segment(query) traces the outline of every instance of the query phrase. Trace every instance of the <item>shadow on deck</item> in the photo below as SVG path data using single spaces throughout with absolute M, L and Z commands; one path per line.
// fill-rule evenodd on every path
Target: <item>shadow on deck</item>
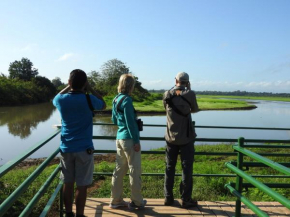
M 207 217 L 211 217 L 222 216 L 231 217 L 235 215 L 235 201 L 198 201 L 198 207 L 187 209 L 180 208 L 180 200 L 175 200 L 174 206 L 163 206 L 163 199 L 147 199 L 147 204 L 144 210 L 136 210 L 132 211 L 127 208 L 117 209 L 111 209 L 109 206 L 110 198 L 88 198 L 86 204 L 85 211 L 85 215 L 89 217 L 109 217 L 124 216 L 122 217 L 130 216 L 147 217 L 152 216 L 175 217 L 179 216 L 180 217 L 192 216 L 199 217 L 203 216 Z M 290 216 L 290 210 L 286 208 L 277 202 L 254 202 L 260 209 L 264 211 L 270 216 L 284 216 L 282 217 Z M 242 204 L 242 216 L 256 216 L 253 212 Z M 125 199 L 125 201 L 129 201 L 129 199 Z

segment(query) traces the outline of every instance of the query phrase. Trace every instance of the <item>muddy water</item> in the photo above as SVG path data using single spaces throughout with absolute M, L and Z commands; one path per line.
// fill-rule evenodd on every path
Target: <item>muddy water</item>
M 12 159 L 56 130 L 55 125 L 60 123 L 60 117 L 58 111 L 53 107 L 51 103 L 46 103 L 31 106 L 11 107 L 0 107 L 0 165 Z M 290 128 L 289 119 L 290 121 L 290 102 L 260 101 L 251 101 L 258 107 L 254 110 L 232 111 L 202 111 L 192 115 L 192 119 L 196 121 L 196 125 L 217 126 L 238 126 L 261 127 L 271 127 Z M 246 138 L 259 139 L 259 138 L 268 139 L 290 139 L 290 131 L 237 130 L 217 129 L 204 129 L 196 128 L 198 137 L 203 138 L 237 138 L 242 136 Z M 30 157 L 36 158 L 45 157 L 59 146 L 59 135 L 50 142 Z M 116 127 L 106 126 L 94 126 L 94 135 L 109 135 L 114 136 L 116 133 Z M 165 128 L 145 127 L 143 132 L 141 132 L 141 136 L 155 136 L 160 137 L 164 136 Z M 153 124 L 165 124 L 167 118 L 163 115 L 157 116 L 141 116 L 144 123 Z M 96 149 L 115 149 L 115 141 L 95 140 L 94 143 Z M 157 142 L 143 141 L 141 143 L 143 151 L 164 146 L 164 142 Z M 97 115 L 94 119 L 95 122 L 111 123 L 110 117 Z

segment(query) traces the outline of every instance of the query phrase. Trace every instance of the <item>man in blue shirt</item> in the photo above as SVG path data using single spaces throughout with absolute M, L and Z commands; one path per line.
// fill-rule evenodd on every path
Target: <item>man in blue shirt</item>
M 69 85 L 56 95 L 53 101 L 54 106 L 59 110 L 62 119 L 61 138 L 60 146 L 62 157 L 61 163 L 62 165 L 62 173 L 61 177 L 64 182 L 63 194 L 67 217 L 74 217 L 75 215 L 72 211 L 74 183 L 76 183 L 75 201 L 76 205 L 76 217 L 83 217 L 87 193 L 87 186 L 91 184 L 93 179 L 94 161 L 93 152 L 94 148 L 92 140 L 92 131 L 93 127 L 92 110 L 100 110 L 105 109 L 106 105 L 101 95 L 92 89 L 87 81 L 87 77 L 85 72 L 79 69 L 75 69 L 71 73 L 68 81 Z M 92 94 L 86 95 L 86 91 L 90 91 Z

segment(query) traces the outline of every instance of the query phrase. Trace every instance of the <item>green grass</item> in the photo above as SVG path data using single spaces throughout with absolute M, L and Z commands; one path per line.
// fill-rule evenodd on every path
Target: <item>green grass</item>
M 57 165 L 53 165 L 48 167 L 43 171 L 39 177 L 35 179 L 33 183 L 24 192 L 19 198 L 7 212 L 4 216 L 19 216 L 19 215 L 33 197 L 38 191 L 39 189 L 48 178 L 55 169 Z M 20 185 L 21 185 L 24 180 L 38 167 L 36 166 L 32 166 L 27 168 L 18 168 L 14 169 L 0 179 L 0 204 Z M 59 181 L 57 177 L 49 187 L 47 191 L 50 194 L 44 194 L 42 198 L 38 202 L 32 213 L 28 216 L 39 216 L 50 197 L 52 193 L 56 187 Z M 59 200 L 57 199 L 54 204 L 54 208 L 56 208 Z
M 235 182 L 235 178 L 195 177 L 194 176 L 193 197 L 198 200 L 206 200 L 210 201 L 225 200 L 233 201 L 236 198 L 230 194 L 223 186 L 230 181 Z M 229 174 L 232 172 L 224 166 L 224 163 L 229 161 L 236 160 L 236 157 L 220 156 L 195 156 L 194 173 L 207 174 Z M 163 198 L 163 189 L 164 177 L 152 177 L 142 176 L 142 193 L 144 198 Z M 164 173 L 165 167 L 165 155 L 156 155 L 151 154 L 142 156 L 142 173 Z M 95 178 L 95 182 L 100 182 L 100 188 L 92 192 L 90 196 L 104 198 L 110 197 L 111 177 L 105 176 L 99 176 Z M 200 145 L 196 147 L 196 151 L 214 152 L 233 152 L 231 145 Z M 274 201 L 269 196 L 258 190 L 250 188 L 244 195 L 254 201 Z M 102 163 L 96 165 L 95 171 L 100 172 L 112 172 L 115 166 L 115 163 L 102 162 Z M 247 173 L 254 174 L 277 174 L 277 172 L 267 168 L 251 168 Z M 124 197 L 130 197 L 129 179 L 127 175 L 124 179 Z M 174 194 L 176 198 L 180 198 L 179 188 L 179 184 L 181 180 L 181 176 L 175 178 Z M 288 183 L 288 179 L 270 178 L 259 179 L 265 182 Z M 290 193 L 290 189 L 275 189 L 280 193 L 289 197 Z M 285 162 L 290 161 L 283 157 L 272 157 L 271 159 L 278 162 Z M 253 149 L 253 151 L 260 152 L 279 152 L 283 153 L 283 151 L 271 149 L 266 151 L 265 150 Z M 181 166 L 179 161 L 176 167 L 177 173 L 181 173 Z
M 239 100 L 223 99 L 216 99 L 200 97 L 197 97 L 197 102 L 200 110 L 214 110 L 227 109 L 248 108 L 255 108 L 255 106 L 251 105 L 244 101 Z M 156 100 L 152 101 L 136 102 L 134 102 L 135 109 L 138 111 L 149 112 L 165 112 L 162 100 Z
M 232 201 L 236 199 L 223 186 L 230 181 L 235 182 L 235 178 L 194 177 L 193 196 L 196 200 L 219 201 Z M 236 160 L 236 156 L 211 156 L 199 155 L 195 156 L 194 173 L 207 174 L 231 174 L 230 170 L 223 166 L 225 162 Z M 11 171 L 0 179 L 0 204 L 35 170 L 37 166 L 32 166 L 27 168 L 17 168 Z M 56 164 L 46 168 L 43 172 L 24 193 L 13 205 L 4 216 L 18 216 L 42 185 L 56 167 Z M 142 193 L 145 198 L 163 198 L 163 189 L 164 177 L 148 177 L 142 176 Z M 159 173 L 164 174 L 165 166 L 165 155 L 144 154 L 142 157 L 142 173 Z M 100 186 L 97 188 L 93 187 L 88 197 L 110 198 L 111 189 L 111 176 L 103 176 L 99 175 L 94 177 L 94 182 L 93 186 Z M 55 188 L 58 183 L 57 177 L 47 191 L 49 192 L 43 196 L 34 209 L 30 217 L 39 216 Z M 196 151 L 201 152 L 233 152 L 232 145 L 205 145 L 196 145 Z M 251 188 L 242 194 L 251 200 L 256 201 L 274 201 L 270 197 L 257 189 Z M 103 161 L 95 165 L 95 171 L 100 172 L 112 172 L 115 166 L 115 162 L 107 162 Z M 249 174 L 279 174 L 276 171 L 266 168 L 250 168 Z M 289 183 L 289 179 L 269 178 L 258 179 L 263 182 L 282 183 Z M 285 153 L 285 150 L 279 149 L 251 149 L 255 152 L 272 153 Z M 124 180 L 124 197 L 130 197 L 129 179 L 127 175 Z M 180 177 L 175 178 L 174 194 L 176 199 L 180 198 L 179 189 Z M 290 189 L 274 189 L 284 196 L 289 198 L 290 194 Z M 283 157 L 271 157 L 272 160 L 278 162 L 289 162 L 289 158 Z M 56 214 L 58 210 L 58 199 L 54 204 L 52 209 Z M 177 165 L 176 172 L 181 174 L 181 165 L 179 160 Z M 157 150 L 164 150 L 163 147 Z M 251 161 L 246 158 L 245 161 Z
M 255 108 L 255 105 L 252 105 L 244 101 L 239 100 L 235 99 L 217 99 L 220 98 L 231 98 L 229 97 L 225 97 L 221 96 L 217 97 L 215 96 L 211 96 L 199 95 L 198 97 L 197 95 L 197 100 L 199 107 L 199 109 L 204 110 L 212 110 L 233 109 L 254 108 Z M 142 112 L 165 112 L 162 100 L 162 94 L 158 94 L 154 93 L 156 94 L 151 94 L 151 96 L 143 101 L 144 102 L 138 102 L 134 101 L 134 106 L 137 111 Z M 106 95 L 105 100 L 107 104 L 107 110 L 111 110 L 113 97 L 109 97 L 107 96 Z
M 288 97 L 268 97 L 252 96 L 231 96 L 215 95 L 198 95 L 198 97 L 205 98 L 223 98 L 236 99 L 240 99 L 259 100 L 276 101 L 281 101 L 290 102 L 290 98 Z
M 197 96 L 197 101 L 200 109 L 203 110 L 210 110 L 229 109 L 248 108 L 255 108 L 255 105 L 252 105 L 244 101 L 239 100 L 225 99 L 209 98 L 201 96 Z

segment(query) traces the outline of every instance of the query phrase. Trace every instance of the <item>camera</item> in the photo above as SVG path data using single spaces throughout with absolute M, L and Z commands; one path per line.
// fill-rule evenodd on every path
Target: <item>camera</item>
M 143 131 L 143 121 L 140 119 L 138 119 L 136 120 L 138 128 L 139 131 Z

